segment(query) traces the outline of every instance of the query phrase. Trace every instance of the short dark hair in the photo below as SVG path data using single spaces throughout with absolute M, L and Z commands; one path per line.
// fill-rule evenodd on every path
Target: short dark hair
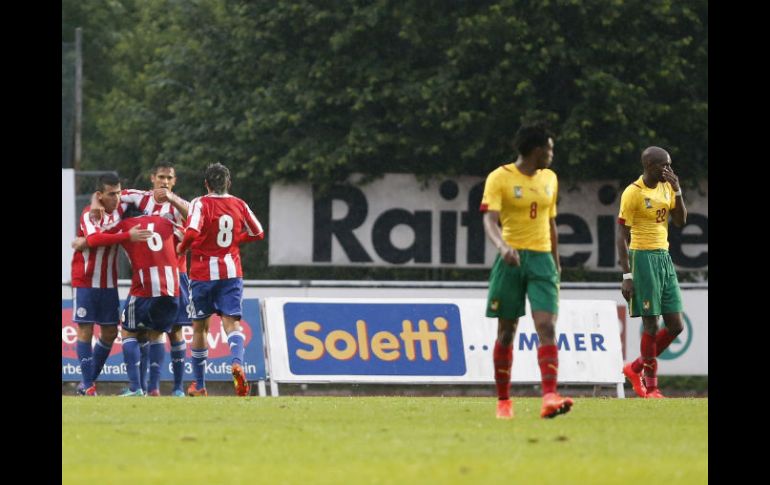
M 529 155 L 535 148 L 548 146 L 548 139 L 554 137 L 553 133 L 550 131 L 545 122 L 534 122 L 536 123 L 522 125 L 516 133 L 513 143 L 514 148 L 523 156 Z
M 226 193 L 230 185 L 230 172 L 228 168 L 222 164 L 217 162 L 218 163 L 209 164 L 206 169 L 204 175 L 205 182 L 206 182 L 210 189 L 216 193 Z
M 174 163 L 169 161 L 160 161 L 155 164 L 151 170 L 151 175 L 156 175 L 159 169 L 163 168 L 174 169 L 175 169 Z
M 116 186 L 120 184 L 120 180 L 116 174 L 112 173 L 107 173 L 100 176 L 97 180 L 96 187 L 96 191 L 100 192 L 104 192 L 106 186 L 108 185 L 112 186 Z
M 141 209 L 130 203 L 121 215 L 121 219 L 125 219 L 147 215 L 147 213 Z

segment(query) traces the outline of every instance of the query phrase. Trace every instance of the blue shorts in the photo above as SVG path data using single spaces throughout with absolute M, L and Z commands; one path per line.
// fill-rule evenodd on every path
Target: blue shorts
M 117 325 L 119 318 L 119 309 L 120 305 L 117 288 L 84 288 L 76 287 L 73 299 L 73 322 L 81 324 Z
M 129 296 L 124 307 L 122 317 L 122 327 L 126 330 L 134 332 L 149 329 L 161 332 L 169 332 L 176 318 L 178 311 L 178 298 L 168 296 L 150 297 L 145 297 Z
M 242 314 L 242 304 L 243 282 L 241 278 L 231 278 L 227 279 L 210 281 L 190 281 L 191 300 L 193 313 L 192 320 L 201 320 L 206 318 L 215 313 L 221 316 L 227 316 L 240 317 Z
M 174 325 L 191 326 L 192 322 L 190 317 L 190 313 L 192 309 L 190 305 L 189 291 L 189 279 L 187 273 L 179 272 L 180 288 L 180 295 L 178 301 L 179 306 L 178 311 Z

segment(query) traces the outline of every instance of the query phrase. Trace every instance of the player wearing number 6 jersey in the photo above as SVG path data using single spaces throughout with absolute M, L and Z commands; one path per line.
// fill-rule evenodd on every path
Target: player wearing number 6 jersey
M 623 367 L 623 372 L 641 398 L 664 398 L 657 386 L 657 357 L 665 350 L 683 329 L 681 295 L 676 273 L 668 249 L 668 216 L 679 228 L 685 224 L 687 213 L 678 179 L 671 168 L 671 157 L 664 149 L 652 146 L 645 149 L 641 157 L 644 172 L 636 181 L 628 186 L 622 194 L 618 221 L 620 225 L 616 240 L 620 264 L 624 272 L 621 288 L 624 297 L 628 302 L 631 317 L 642 317 L 643 331 L 640 346 L 641 356 Z M 665 327 L 658 332 L 658 318 L 662 314 Z
M 129 218 L 129 213 L 124 213 L 123 220 L 110 230 L 89 235 L 86 242 L 91 247 L 120 243 L 126 251 L 132 266 L 132 283 L 122 316 L 123 353 L 129 379 L 129 388 L 122 396 L 144 396 L 139 376 L 140 353 L 137 332 L 147 330 L 151 343 L 162 342 L 163 333 L 170 331 L 178 313 L 179 279 L 178 261 L 175 250 L 175 225 L 168 217 L 154 215 Z M 159 388 L 160 372 L 164 356 L 163 345 L 155 345 L 150 352 L 149 393 L 157 393 Z M 151 232 L 151 236 L 145 241 L 132 241 L 128 234 L 137 227 Z
M 538 338 L 538 360 L 541 374 L 543 399 L 540 416 L 544 418 L 551 418 L 569 411 L 573 403 L 572 399 L 561 397 L 556 391 L 558 372 L 558 354 L 555 337 L 555 325 L 558 309 L 560 263 L 555 219 L 558 189 L 557 176 L 549 169 L 553 156 L 553 135 L 541 124 L 521 126 L 514 139 L 514 146 L 519 154 L 515 162 L 500 166 L 487 176 L 480 210 L 484 213 L 483 221 L 486 234 L 498 251 L 490 276 L 486 317 L 498 317 L 498 328 L 493 357 L 498 399 L 496 416 L 500 419 L 510 419 L 514 416 L 509 393 L 513 355 L 513 341 L 519 318 L 525 314 L 525 296 L 529 297 L 532 314 Z
M 211 315 L 215 313 L 221 316 L 224 329 L 227 334 L 232 358 L 232 371 L 236 394 L 240 396 L 248 396 L 249 386 L 242 366 L 245 342 L 240 323 L 242 312 L 242 292 L 243 288 L 239 244 L 264 239 L 264 233 L 260 223 L 249 207 L 243 200 L 228 194 L 231 183 L 229 170 L 222 163 L 208 165 L 204 175 L 204 182 L 209 194 L 195 199 L 191 202 L 184 238 L 176 250 L 181 255 L 189 246 L 191 250 L 190 284 L 193 327 L 193 340 L 192 357 L 195 380 L 188 389 L 188 396 L 205 396 L 205 365 L 208 354 L 207 337 Z
M 177 195 L 173 191 L 177 181 L 176 171 L 172 162 L 160 161 L 152 168 L 150 179 L 152 190 L 123 189 L 120 193 L 121 202 L 135 207 L 149 215 L 158 215 L 170 217 L 179 227 L 183 227 L 188 215 L 189 203 Z M 192 326 L 192 322 L 188 314 L 189 300 L 189 285 L 186 256 L 182 255 L 179 259 L 180 294 L 179 299 L 179 311 L 174 325 L 168 334 L 170 341 L 172 367 L 174 379 L 172 395 L 178 397 L 184 397 L 183 383 L 186 346 L 182 330 L 182 326 Z M 162 341 L 150 344 L 144 332 L 139 332 L 138 337 L 140 344 L 141 363 L 140 368 L 140 380 L 143 390 L 147 390 L 147 373 L 150 352 L 159 352 L 166 344 Z M 91 202 L 91 217 L 98 220 L 103 214 L 103 208 L 95 193 Z M 149 393 L 151 397 L 159 394 Z

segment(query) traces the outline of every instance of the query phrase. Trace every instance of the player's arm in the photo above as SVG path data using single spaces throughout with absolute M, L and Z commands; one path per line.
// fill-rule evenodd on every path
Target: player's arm
M 194 198 L 190 205 L 190 209 L 186 224 L 186 227 L 181 242 L 177 245 L 176 250 L 178 255 L 184 254 L 199 234 L 203 225 L 203 218 L 202 203 L 199 198 Z
M 71 242 L 71 246 L 74 250 L 82 252 L 89 248 L 86 238 L 89 235 L 101 230 L 101 216 L 97 219 L 93 219 L 91 209 L 90 211 L 81 213 L 80 222 L 80 233 L 84 235 L 77 237 Z M 98 203 L 98 198 L 95 193 L 92 197 L 92 202 L 95 198 Z
M 555 180 L 553 198 L 549 211 L 549 218 L 551 246 L 551 253 L 558 273 L 561 274 L 561 269 L 560 258 L 558 248 L 558 233 L 556 221 L 558 196 L 558 180 Z
M 196 228 L 192 227 L 188 227 L 185 231 L 181 242 L 177 246 L 176 251 L 177 255 L 183 254 L 188 249 L 195 239 L 200 233 Z
M 101 232 L 97 232 L 89 235 L 86 239 L 88 247 L 106 246 L 121 243 L 129 240 L 133 242 L 141 241 L 145 241 L 152 237 L 153 232 L 146 229 L 142 229 L 139 225 L 135 225 L 126 232 L 124 231 L 119 232 L 119 225 L 109 231 Z
M 681 192 L 681 188 L 679 182 L 678 177 L 668 165 L 663 172 L 663 177 L 671 184 L 672 188 L 675 192 L 680 192 L 680 194 L 675 196 L 675 206 L 670 211 L 672 218 L 672 222 L 678 227 L 683 227 L 686 222 L 687 212 Z
M 142 195 L 141 191 L 130 189 L 122 189 L 120 196 L 120 202 L 131 204 L 138 208 Z M 101 203 L 98 197 L 98 192 L 93 192 L 90 203 L 91 208 L 90 215 L 95 220 L 100 221 L 104 214 L 104 207 Z
M 631 238 L 631 228 L 634 224 L 635 212 L 635 208 L 638 203 L 639 194 L 631 185 L 622 193 L 618 221 L 619 226 L 616 235 L 616 247 L 618 255 L 618 262 L 623 272 L 623 278 L 621 286 L 621 291 L 624 298 L 628 301 L 632 298 L 634 290 L 633 279 L 627 277 L 631 272 L 629 257 L 629 249 Z
M 95 221 L 100 221 L 104 215 L 105 210 L 98 197 L 98 192 L 93 192 L 90 203 L 90 217 Z
M 257 235 L 252 235 L 247 232 L 242 232 L 239 236 L 237 242 L 238 245 L 251 242 L 259 241 L 264 239 L 264 232 Z
M 519 266 L 519 255 L 516 249 L 510 247 L 503 238 L 499 222 L 499 211 L 488 210 L 484 213 L 483 220 L 484 228 L 487 236 L 498 250 L 501 256 L 506 263 L 510 265 Z
M 82 252 L 89 248 L 87 241 L 85 237 L 77 237 L 71 242 L 71 246 L 74 250 Z
M 623 224 L 619 224 L 616 239 L 616 247 L 618 251 L 619 258 L 618 262 L 622 269 L 623 273 L 630 273 L 631 271 L 629 261 L 629 250 L 631 232 L 629 227 Z
M 556 222 L 556 218 L 550 218 L 550 227 L 551 247 L 551 251 L 554 262 L 558 273 L 561 273 L 561 269 L 559 253 L 558 248 L 558 234 Z
M 189 210 L 189 203 L 166 188 L 161 188 L 153 190 L 153 196 L 157 201 L 162 203 L 167 201 L 181 214 L 184 219 L 187 219 Z
M 629 260 L 629 248 L 631 236 L 631 228 L 623 223 L 619 223 L 616 240 L 616 245 L 619 257 L 619 263 L 622 269 L 624 275 L 632 272 L 631 271 Z M 627 301 L 631 299 L 634 290 L 633 285 L 633 279 L 626 279 L 624 278 L 622 282 L 621 289 L 623 296 Z
M 265 234 L 260 222 L 247 204 L 244 201 L 241 208 L 243 221 L 246 230 L 239 235 L 237 242 L 240 246 L 240 244 L 262 240 Z

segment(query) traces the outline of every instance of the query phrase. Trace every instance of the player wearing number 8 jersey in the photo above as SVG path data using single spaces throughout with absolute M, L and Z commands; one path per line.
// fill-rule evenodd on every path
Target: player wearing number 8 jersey
M 188 389 L 188 396 L 206 395 L 204 370 L 208 353 L 207 336 L 211 315 L 215 313 L 221 316 L 224 329 L 227 334 L 232 358 L 232 371 L 236 393 L 241 396 L 248 395 L 249 387 L 242 365 L 245 342 L 240 323 L 242 311 L 242 273 L 239 244 L 264 239 L 264 233 L 260 223 L 245 201 L 228 194 L 231 183 L 229 170 L 222 164 L 216 163 L 208 166 L 205 172 L 205 185 L 209 194 L 195 199 L 191 202 L 184 238 L 176 250 L 181 255 L 189 246 L 191 250 L 190 284 L 193 321 L 193 340 L 192 357 L 195 380 Z
M 642 317 L 643 329 L 640 347 L 642 356 L 624 366 L 623 371 L 640 397 L 655 398 L 663 397 L 657 385 L 657 356 L 664 351 L 683 329 L 681 294 L 674 266 L 668 251 L 668 220 L 670 215 L 675 225 L 680 227 L 684 225 L 687 213 L 678 179 L 671 168 L 670 155 L 661 148 L 652 146 L 644 150 L 641 157 L 644 173 L 622 193 L 619 213 L 617 243 L 620 264 L 623 270 L 622 294 L 629 303 L 630 316 Z M 662 314 L 665 327 L 658 332 L 658 318 Z
M 498 328 L 493 357 L 498 398 L 496 415 L 500 419 L 512 419 L 513 411 L 509 393 L 513 355 L 513 340 L 519 318 L 525 314 L 525 296 L 529 297 L 532 314 L 539 341 L 538 360 L 541 373 L 543 398 L 540 416 L 544 418 L 551 418 L 569 411 L 573 403 L 572 399 L 561 397 L 556 391 L 558 372 L 558 354 L 555 337 L 555 324 L 558 311 L 559 280 L 560 266 L 555 218 L 558 189 L 557 176 L 549 169 L 553 156 L 553 135 L 541 124 L 523 125 L 515 135 L 514 145 L 519 154 L 515 162 L 501 166 L 489 174 L 486 181 L 480 210 L 484 213 L 484 227 L 487 236 L 499 251 L 491 271 L 486 316 L 498 318 Z

